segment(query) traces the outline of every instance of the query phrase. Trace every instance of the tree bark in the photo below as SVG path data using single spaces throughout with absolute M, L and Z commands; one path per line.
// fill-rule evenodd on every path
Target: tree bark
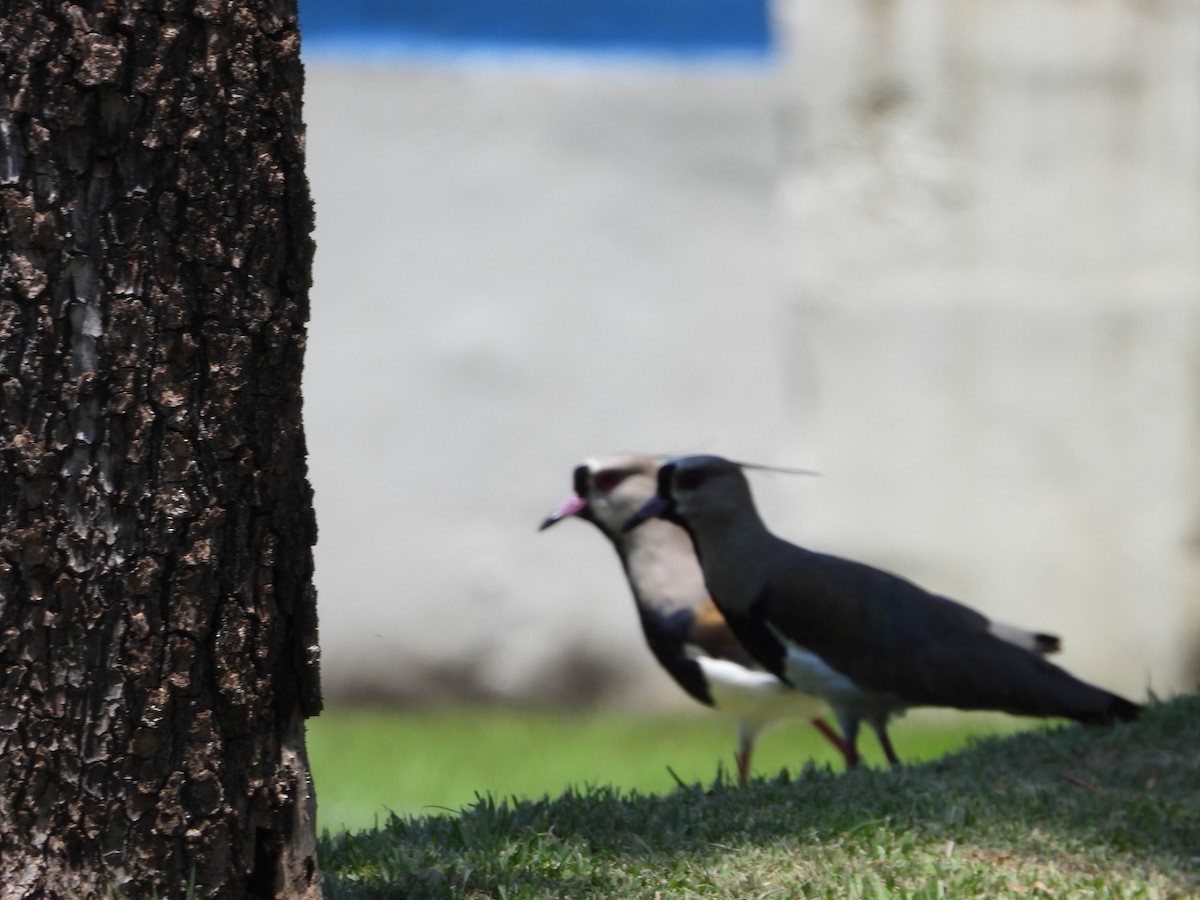
M 0 573 L 0 889 L 5 897 L 183 896 L 191 883 L 197 897 L 319 897 L 312 790 L 304 745 L 303 719 L 319 711 L 315 598 L 311 577 L 315 525 L 306 470 L 300 387 L 310 284 L 312 208 L 303 166 L 302 76 L 294 0 L 99 0 L 82 4 L 0 0 Z

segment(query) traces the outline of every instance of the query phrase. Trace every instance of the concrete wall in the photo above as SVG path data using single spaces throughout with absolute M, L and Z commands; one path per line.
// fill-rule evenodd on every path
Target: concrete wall
M 816 541 L 876 559 L 1010 619 L 1062 632 L 1066 639 L 1065 663 L 1083 674 L 1130 692 L 1190 685 L 1200 636 L 1200 581 L 1196 580 L 1200 507 L 1200 4 L 1002 0 L 831 3 L 787 0 L 778 7 L 787 50 L 780 102 L 784 159 L 780 199 L 789 312 L 797 352 L 790 359 L 789 438 L 799 447 L 814 446 L 828 482 L 790 516 L 794 529 Z
M 318 208 L 318 254 L 305 400 L 320 529 L 318 572 L 326 689 L 331 699 L 370 695 L 429 701 L 461 698 L 686 703 L 645 652 L 615 556 L 583 522 L 536 534 L 536 523 L 569 489 L 569 471 L 582 456 L 614 450 L 706 452 L 822 469 L 823 479 L 760 477 L 755 484 L 767 517 L 784 534 L 889 567 L 1006 619 L 1064 634 L 1067 666 L 1128 693 L 1186 687 L 1185 655 L 1200 639 L 1197 533 L 1200 298 L 1200 3 L 784 2 L 778 8 L 787 54 L 778 68 L 631 65 L 357 66 L 310 62 L 308 76 L 309 169 Z
M 619 449 L 669 451 L 711 446 L 754 458 L 770 458 L 783 413 L 779 359 L 768 350 L 781 295 L 774 253 L 774 123 L 770 73 L 760 68 L 538 64 L 505 67 L 371 68 L 310 65 L 308 76 L 309 163 L 319 230 L 305 407 L 320 528 L 317 560 L 326 689 L 334 697 L 361 692 L 425 699 L 478 695 L 538 700 L 604 696 L 688 703 L 646 652 L 616 557 L 602 537 L 582 522 L 537 534 L 537 524 L 570 490 L 571 470 L 583 457 Z

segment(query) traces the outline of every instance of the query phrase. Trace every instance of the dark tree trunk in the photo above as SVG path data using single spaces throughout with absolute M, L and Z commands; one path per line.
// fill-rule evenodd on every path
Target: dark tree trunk
M 311 579 L 315 527 L 306 470 L 300 389 L 310 277 L 312 209 L 303 167 L 302 80 L 294 0 L 95 0 L 83 3 L 0 0 L 0 581 L 0 881 L 4 896 L 180 897 L 193 880 L 199 897 L 318 897 L 312 791 L 304 746 L 303 718 L 319 711 L 315 600 Z

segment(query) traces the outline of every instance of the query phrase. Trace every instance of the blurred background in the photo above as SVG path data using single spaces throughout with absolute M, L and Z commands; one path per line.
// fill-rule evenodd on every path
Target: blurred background
M 754 488 L 767 522 L 785 537 L 893 570 L 1001 619 L 1063 635 L 1067 669 L 1133 697 L 1191 689 L 1200 673 L 1200 9 L 1196 0 L 837 0 L 439 0 L 301 0 L 311 184 L 317 207 L 317 257 L 304 396 L 320 533 L 317 556 L 325 691 L 328 703 L 483 704 L 650 710 L 686 709 L 690 702 L 649 657 L 614 553 L 588 524 L 571 522 L 539 535 L 537 523 L 570 492 L 570 470 L 584 457 L 612 452 L 707 453 L 821 471 L 822 478 L 755 475 Z

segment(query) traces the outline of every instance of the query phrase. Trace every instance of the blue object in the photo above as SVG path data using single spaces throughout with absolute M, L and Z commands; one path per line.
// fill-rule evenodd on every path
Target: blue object
M 494 54 L 541 52 L 596 56 L 742 57 L 762 58 L 771 54 L 769 11 L 766 0 L 298 0 L 304 51 L 355 57 L 366 55 L 407 56 Z

